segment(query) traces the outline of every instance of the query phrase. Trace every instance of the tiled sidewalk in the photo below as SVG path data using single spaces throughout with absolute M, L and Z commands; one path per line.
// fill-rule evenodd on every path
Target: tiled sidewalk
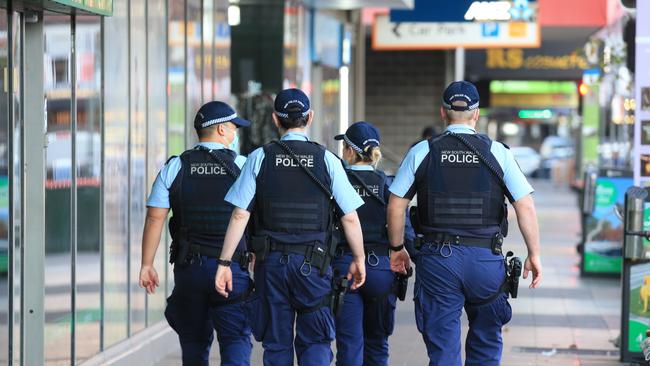
M 580 233 L 579 218 L 575 195 L 567 190 L 558 189 L 543 181 L 534 183 L 537 192 L 535 196 L 542 235 L 544 275 L 542 287 L 536 290 L 529 290 L 526 284 L 521 283 L 519 298 L 511 301 L 513 309 L 513 319 L 504 330 L 503 365 L 511 366 L 528 365 L 557 365 L 588 366 L 619 365 L 617 350 L 610 341 L 619 335 L 620 291 L 618 279 L 584 279 L 579 277 L 578 258 L 575 248 Z M 414 322 L 413 301 L 398 303 L 396 331 L 390 339 L 391 349 L 390 365 L 426 365 L 428 361 L 425 348 Z M 511 215 L 510 235 L 506 242 L 506 248 L 523 257 L 525 253 L 524 244 L 516 224 L 516 219 Z M 180 365 L 180 349 L 167 358 L 163 365 Z M 251 365 L 261 365 L 261 346 L 256 343 Z M 212 364 L 219 365 L 218 348 L 216 341 L 213 350 Z M 463 317 L 463 331 L 467 331 L 467 322 Z

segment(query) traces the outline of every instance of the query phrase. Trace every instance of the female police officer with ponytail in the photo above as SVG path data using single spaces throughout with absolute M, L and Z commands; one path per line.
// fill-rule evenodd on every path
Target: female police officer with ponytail
M 365 283 L 360 289 L 348 292 L 344 298 L 344 303 L 336 319 L 337 335 L 337 365 L 388 365 L 388 338 L 393 332 L 396 301 L 396 275 L 390 270 L 389 249 L 386 226 L 386 206 L 389 196 L 388 187 L 393 180 L 375 167 L 381 158 L 379 132 L 372 124 L 365 122 L 357 122 L 350 126 L 345 134 L 336 136 L 335 140 L 344 140 L 343 158 L 347 163 L 346 172 L 351 183 L 365 202 L 357 211 L 360 219 L 363 234 L 367 273 Z M 337 257 L 334 263 L 334 270 L 345 273 L 352 260 L 352 254 L 344 241 L 339 248 Z M 406 232 L 412 232 L 408 226 Z

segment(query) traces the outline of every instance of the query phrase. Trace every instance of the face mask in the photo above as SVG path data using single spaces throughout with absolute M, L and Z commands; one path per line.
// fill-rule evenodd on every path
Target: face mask
M 236 128 L 233 132 L 234 136 L 233 141 L 229 144 L 228 148 L 231 150 L 236 151 L 238 151 L 239 147 L 239 141 L 238 132 Z

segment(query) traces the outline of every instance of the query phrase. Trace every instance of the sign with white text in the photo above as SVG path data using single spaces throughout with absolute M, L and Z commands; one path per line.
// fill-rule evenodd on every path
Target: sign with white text
M 460 47 L 471 49 L 486 48 L 502 48 L 507 47 L 530 48 L 540 47 L 541 41 L 539 23 L 533 22 L 418 22 L 391 23 L 388 15 L 378 15 L 375 19 L 372 36 L 372 46 L 374 50 L 397 50 L 454 49 Z

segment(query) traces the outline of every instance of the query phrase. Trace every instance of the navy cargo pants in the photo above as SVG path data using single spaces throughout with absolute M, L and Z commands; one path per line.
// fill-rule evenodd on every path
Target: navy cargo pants
M 463 307 L 467 314 L 469 322 L 469 330 L 466 341 L 466 366 L 500 366 L 502 347 L 501 329 L 510 320 L 512 313 L 505 293 L 485 305 L 471 305 L 488 298 L 499 289 L 505 279 L 505 264 L 502 256 L 493 254 L 490 249 L 451 245 L 433 245 L 424 245 L 416 259 L 415 306 L 416 323 L 426 345 L 431 366 L 461 366 L 461 326 L 460 319 Z
M 222 365 L 236 366 L 249 365 L 252 346 L 250 338 L 251 330 L 244 311 L 244 302 L 228 304 L 219 304 L 226 300 L 216 292 L 214 282 L 217 267 L 216 260 L 205 257 L 195 257 L 191 263 L 184 265 L 174 265 L 174 272 L 175 287 L 167 302 L 165 313 L 168 322 L 178 335 L 181 344 L 183 365 L 207 365 L 214 332 L 216 330 Z M 230 299 L 239 296 L 248 292 L 250 284 L 248 272 L 235 263 L 231 266 L 233 277 L 233 291 L 230 295 Z
M 321 306 L 324 297 L 331 293 L 332 271 L 330 267 L 324 276 L 320 275 L 318 269 L 304 265 L 304 255 L 278 252 L 269 252 L 264 262 L 257 262 L 255 266 L 255 294 L 247 303 L 251 323 L 255 338 L 262 343 L 264 350 L 263 362 L 265 366 L 286 366 L 294 364 L 294 346 L 299 366 L 329 366 L 333 358 L 331 344 L 335 336 L 334 320 L 330 308 Z
M 393 333 L 396 302 L 396 294 L 392 291 L 395 280 L 395 275 L 390 269 L 390 264 L 388 256 L 372 256 L 368 255 L 366 265 L 366 283 L 359 289 L 345 293 L 343 306 L 336 320 L 337 366 L 355 366 L 368 365 L 379 366 L 388 365 L 389 354 L 388 337 Z M 336 259 L 334 266 L 335 270 L 342 274 L 347 274 L 349 266 L 352 261 L 352 254 L 347 254 Z

